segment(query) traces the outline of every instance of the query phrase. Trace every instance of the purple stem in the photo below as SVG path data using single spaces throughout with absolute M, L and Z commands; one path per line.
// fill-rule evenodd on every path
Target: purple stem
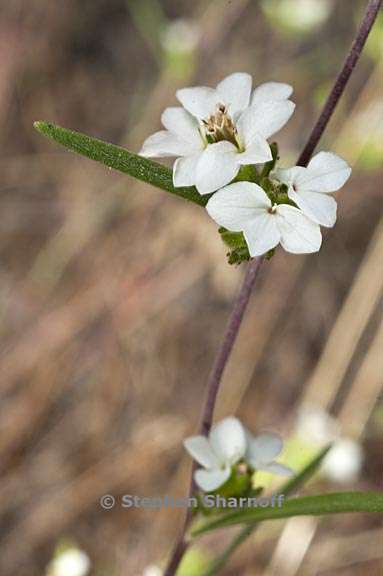
M 336 79 L 333 87 L 328 97 L 321 113 L 297 162 L 297 165 L 306 166 L 310 159 L 326 127 L 343 92 L 360 55 L 377 16 L 383 0 L 370 0 L 367 6 L 364 17 L 359 28 L 356 36 L 345 60 L 343 66 Z
M 210 430 L 212 422 L 214 409 L 217 395 L 224 371 L 234 345 L 247 306 L 264 257 L 258 257 L 251 260 L 239 292 L 235 301 L 233 307 L 229 321 L 227 325 L 223 341 L 217 353 L 206 387 L 207 391 L 203 409 L 200 427 L 200 433 L 204 435 L 208 434 Z
M 207 389 L 200 425 L 200 434 L 207 435 L 211 427 L 216 399 L 224 370 L 228 361 L 238 333 L 247 306 L 262 263 L 264 259 L 262 256 L 251 260 L 248 266 L 247 271 L 232 309 L 231 315 L 227 325 L 223 340 L 217 354 L 207 382 L 206 391 Z M 188 508 L 183 528 L 174 549 L 169 563 L 164 573 L 164 576 L 173 576 L 189 544 L 185 537 L 187 529 L 192 519 L 193 513 L 192 508 Z M 193 479 L 194 472 L 196 467 L 194 463 L 193 467 L 188 497 L 192 497 L 195 493 L 196 489 Z
M 222 343 L 218 351 L 208 380 L 206 397 L 203 407 L 200 429 L 201 434 L 207 435 L 211 427 L 216 399 L 224 370 L 228 361 L 238 333 L 253 287 L 258 276 L 258 273 L 264 258 L 254 258 L 250 262 L 238 295 L 235 301 Z M 323 109 L 299 158 L 297 164 L 303 166 L 307 165 L 327 125 L 342 94 L 359 57 L 382 4 L 383 0 L 370 0 L 368 4 L 361 24 L 341 70 L 327 99 Z M 163 576 L 174 576 L 185 552 L 190 544 L 186 537 L 186 533 L 193 516 L 192 509 L 188 508 L 183 527 Z M 190 480 L 189 498 L 193 495 L 196 489 L 193 479 L 195 465 L 193 465 L 191 481 Z

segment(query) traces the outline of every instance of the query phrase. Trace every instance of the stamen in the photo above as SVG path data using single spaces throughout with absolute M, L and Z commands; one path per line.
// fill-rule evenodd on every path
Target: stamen
M 218 104 L 216 108 L 216 112 L 207 119 L 202 121 L 204 128 L 205 126 L 206 135 L 212 137 L 214 142 L 224 141 L 228 141 L 234 144 L 238 148 L 240 148 L 237 137 L 237 132 L 234 124 L 230 116 L 228 115 L 226 106 L 223 104 Z

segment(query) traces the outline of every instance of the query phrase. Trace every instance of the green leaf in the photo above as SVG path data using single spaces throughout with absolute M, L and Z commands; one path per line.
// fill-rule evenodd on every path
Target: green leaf
M 202 573 L 202 576 L 213 576 L 218 573 L 218 571 L 225 567 L 230 557 L 235 551 L 255 530 L 258 524 L 255 522 L 244 526 L 241 530 L 233 539 L 227 548 L 217 557 L 211 562 L 206 571 Z M 319 468 L 323 460 L 333 445 L 329 445 L 324 448 L 295 476 L 286 482 L 278 492 L 287 496 L 295 491 L 305 484 L 315 473 Z
M 245 526 L 233 539 L 229 545 L 218 557 L 213 560 L 205 571 L 201 573 L 201 576 L 213 576 L 226 566 L 228 561 L 231 556 L 235 551 L 252 533 L 256 529 L 256 524 L 251 524 Z
M 260 521 L 281 519 L 295 516 L 308 515 L 318 516 L 343 513 L 358 512 L 383 513 L 383 493 L 353 492 L 343 492 L 341 493 L 331 493 L 286 500 L 281 507 L 255 508 L 251 508 L 233 511 L 226 514 L 218 518 L 207 522 L 192 532 L 192 536 L 198 536 L 202 534 L 216 529 L 234 525 L 251 523 Z
M 45 122 L 35 122 L 34 126 L 37 131 L 62 145 L 68 149 L 124 173 L 171 193 L 193 202 L 201 206 L 205 206 L 210 195 L 201 196 L 194 187 L 174 187 L 172 180 L 172 172 L 169 168 L 151 160 L 140 156 L 123 148 L 97 139 L 75 131 L 64 128 Z

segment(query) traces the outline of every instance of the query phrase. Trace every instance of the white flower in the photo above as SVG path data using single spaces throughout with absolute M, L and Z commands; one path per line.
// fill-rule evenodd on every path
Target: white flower
M 88 556 L 81 550 L 75 548 L 71 548 L 64 551 L 51 561 L 48 570 L 48 576 L 85 576 L 89 573 L 90 567 L 90 561 Z
M 173 169 L 173 182 L 176 187 L 195 185 L 200 194 L 207 194 L 215 191 L 229 183 L 236 177 L 242 165 L 251 164 L 261 164 L 273 159 L 267 139 L 283 127 L 294 111 L 295 104 L 288 99 L 293 89 L 288 84 L 271 82 L 260 85 L 251 96 L 252 82 L 251 76 L 245 73 L 234 73 L 219 83 L 216 88 L 200 87 L 185 88 L 177 91 L 176 95 L 183 107 L 175 107 L 167 108 L 162 115 L 161 121 L 166 130 L 159 131 L 145 140 L 140 154 L 147 157 L 177 157 Z
M 262 433 L 254 437 L 250 432 L 246 431 L 247 445 L 247 449 L 244 458 L 255 470 L 264 471 L 283 476 L 290 476 L 294 475 L 293 470 L 286 466 L 277 462 L 274 462 L 274 458 L 281 453 L 283 446 L 283 441 L 278 435 L 271 433 Z
M 209 492 L 218 488 L 226 482 L 230 476 L 231 472 L 231 467 L 244 457 L 246 449 L 246 437 L 244 429 L 239 420 L 233 417 L 228 417 L 212 427 L 208 438 L 201 436 L 195 436 L 187 438 L 184 442 L 184 446 L 190 454 L 203 468 L 196 471 L 194 477 L 197 484 L 202 490 Z
M 336 419 L 319 406 L 306 404 L 299 409 L 296 422 L 295 431 L 299 438 L 306 443 L 311 443 L 317 446 L 323 446 L 333 441 L 339 436 L 340 430 L 340 426 Z
M 143 573 L 142 576 L 163 576 L 163 572 L 158 566 L 154 565 L 150 565 L 145 568 Z
M 287 476 L 293 475 L 293 470 L 279 463 L 274 462 L 274 458 L 282 451 L 283 443 L 278 435 L 270 433 L 263 433 L 255 437 L 247 430 L 236 417 L 228 417 L 212 427 L 208 438 L 200 435 L 187 438 L 184 442 L 184 446 L 190 454 L 203 468 L 196 471 L 194 477 L 197 484 L 201 489 L 207 492 L 215 490 L 224 484 L 230 478 L 232 466 L 243 460 L 249 464 L 256 470 L 261 470 L 280 475 Z
M 304 215 L 298 208 L 285 204 L 274 205 L 261 187 L 254 183 L 246 182 L 237 182 L 218 191 L 209 199 L 206 208 L 210 216 L 220 225 L 231 231 L 244 233 L 251 257 L 263 255 L 279 243 L 288 251 L 294 253 L 309 253 L 319 251 L 321 244 L 321 234 L 319 226 Z
M 351 169 L 345 161 L 333 153 L 327 152 L 320 152 L 312 158 L 307 167 L 296 166 L 288 169 L 279 169 L 275 171 L 275 176 L 282 182 L 288 186 L 288 195 L 305 214 L 315 222 L 324 226 L 331 227 L 335 224 L 337 207 L 336 201 L 327 194 L 333 192 L 341 188 L 347 180 L 351 173 Z
M 180 18 L 169 22 L 169 23 L 161 37 L 162 44 L 167 51 L 176 53 L 186 53 L 191 52 L 197 47 L 201 34 L 199 27 L 191 20 Z
M 363 461 L 363 451 L 360 444 L 349 438 L 343 437 L 338 440 L 327 455 L 323 463 L 323 472 L 332 480 L 339 483 L 348 483 L 357 480 L 360 473 Z
M 283 27 L 295 32 L 304 32 L 320 25 L 329 17 L 330 13 L 333 8 L 333 3 L 329 0 L 263 0 L 261 5 L 263 9 L 272 21 L 276 21 Z

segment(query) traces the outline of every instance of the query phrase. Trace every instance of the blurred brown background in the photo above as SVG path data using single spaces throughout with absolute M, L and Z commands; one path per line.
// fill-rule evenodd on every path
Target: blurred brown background
M 190 462 L 182 448 L 182 439 L 196 429 L 206 378 L 243 271 L 229 266 L 214 224 L 202 209 L 65 151 L 32 130 L 33 120 L 48 120 L 139 151 L 143 139 L 158 129 L 161 109 L 175 103 L 175 88 L 195 84 L 214 85 L 233 70 L 252 73 L 255 84 L 272 79 L 293 84 L 296 113 L 278 137 L 285 166 L 296 160 L 352 39 L 365 1 L 325 0 L 195 0 L 2 0 L 0 7 L 0 138 L 1 142 L 0 199 L 0 329 L 1 333 L 0 502 L 0 576 L 44 575 L 52 556 L 69 542 L 86 552 L 92 561 L 91 575 L 102 576 L 156 574 L 154 566 L 163 566 L 181 522 L 183 511 L 102 510 L 98 503 L 102 494 L 185 495 Z M 217 407 L 217 417 L 235 413 L 254 431 L 264 428 L 278 431 L 288 440 L 289 464 L 300 465 L 303 453 L 315 451 L 328 437 L 339 436 L 353 442 L 354 451 L 335 459 L 342 469 L 322 476 L 309 490 L 382 489 L 383 464 L 382 345 L 383 224 L 382 217 L 383 99 L 383 21 L 381 17 L 320 147 L 338 152 L 353 166 L 352 178 L 339 195 L 339 220 L 334 230 L 326 231 L 322 251 L 307 258 L 280 252 L 265 266 L 226 375 Z M 383 574 L 382 519 L 354 515 L 317 521 L 308 518 L 266 525 L 234 555 L 224 575 L 336 575 Z M 229 541 L 233 533 L 220 533 L 198 543 L 182 576 L 203 575 L 203 565 Z

